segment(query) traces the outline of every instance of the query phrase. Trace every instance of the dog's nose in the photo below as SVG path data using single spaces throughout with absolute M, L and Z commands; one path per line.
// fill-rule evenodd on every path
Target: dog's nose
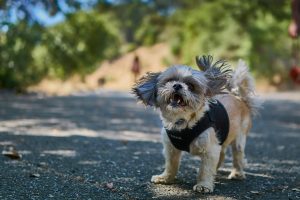
M 182 87 L 180 84 L 174 84 L 173 87 L 175 90 L 176 91 L 180 90 Z

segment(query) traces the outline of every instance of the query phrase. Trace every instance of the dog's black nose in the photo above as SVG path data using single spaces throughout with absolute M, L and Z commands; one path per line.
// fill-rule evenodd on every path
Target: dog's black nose
M 179 84 L 174 84 L 173 87 L 177 92 L 179 90 L 183 87 Z

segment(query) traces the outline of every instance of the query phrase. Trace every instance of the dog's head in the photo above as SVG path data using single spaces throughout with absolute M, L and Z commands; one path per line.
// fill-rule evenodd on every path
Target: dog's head
M 200 70 L 196 70 L 186 66 L 174 66 L 169 68 L 165 71 L 160 73 L 149 73 L 140 79 L 133 88 L 133 91 L 138 98 L 140 100 L 146 105 L 158 107 L 163 113 L 167 112 L 177 114 L 181 112 L 194 112 L 200 109 L 208 98 L 220 93 L 224 88 L 227 83 L 231 70 L 229 69 L 224 61 L 218 61 L 214 63 L 211 56 L 196 57 L 197 64 Z

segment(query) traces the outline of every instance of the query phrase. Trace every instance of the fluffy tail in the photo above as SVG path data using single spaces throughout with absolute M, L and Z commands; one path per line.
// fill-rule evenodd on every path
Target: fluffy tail
M 251 112 L 253 116 L 258 114 L 259 109 L 260 109 L 262 104 L 262 100 L 257 97 L 255 93 L 255 86 L 253 77 L 250 75 L 247 64 L 242 60 L 240 59 L 237 66 L 236 70 L 233 73 L 231 80 L 229 81 L 228 88 L 231 92 L 240 97 L 247 105 L 251 111 Z

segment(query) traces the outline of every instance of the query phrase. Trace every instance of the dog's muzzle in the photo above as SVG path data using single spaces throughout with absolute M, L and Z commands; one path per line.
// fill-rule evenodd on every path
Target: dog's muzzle
M 185 104 L 183 97 L 178 93 L 176 92 L 173 94 L 172 95 L 169 100 L 169 105 L 170 103 L 172 107 L 179 107 L 179 106 L 181 107 L 186 106 L 186 102 Z

